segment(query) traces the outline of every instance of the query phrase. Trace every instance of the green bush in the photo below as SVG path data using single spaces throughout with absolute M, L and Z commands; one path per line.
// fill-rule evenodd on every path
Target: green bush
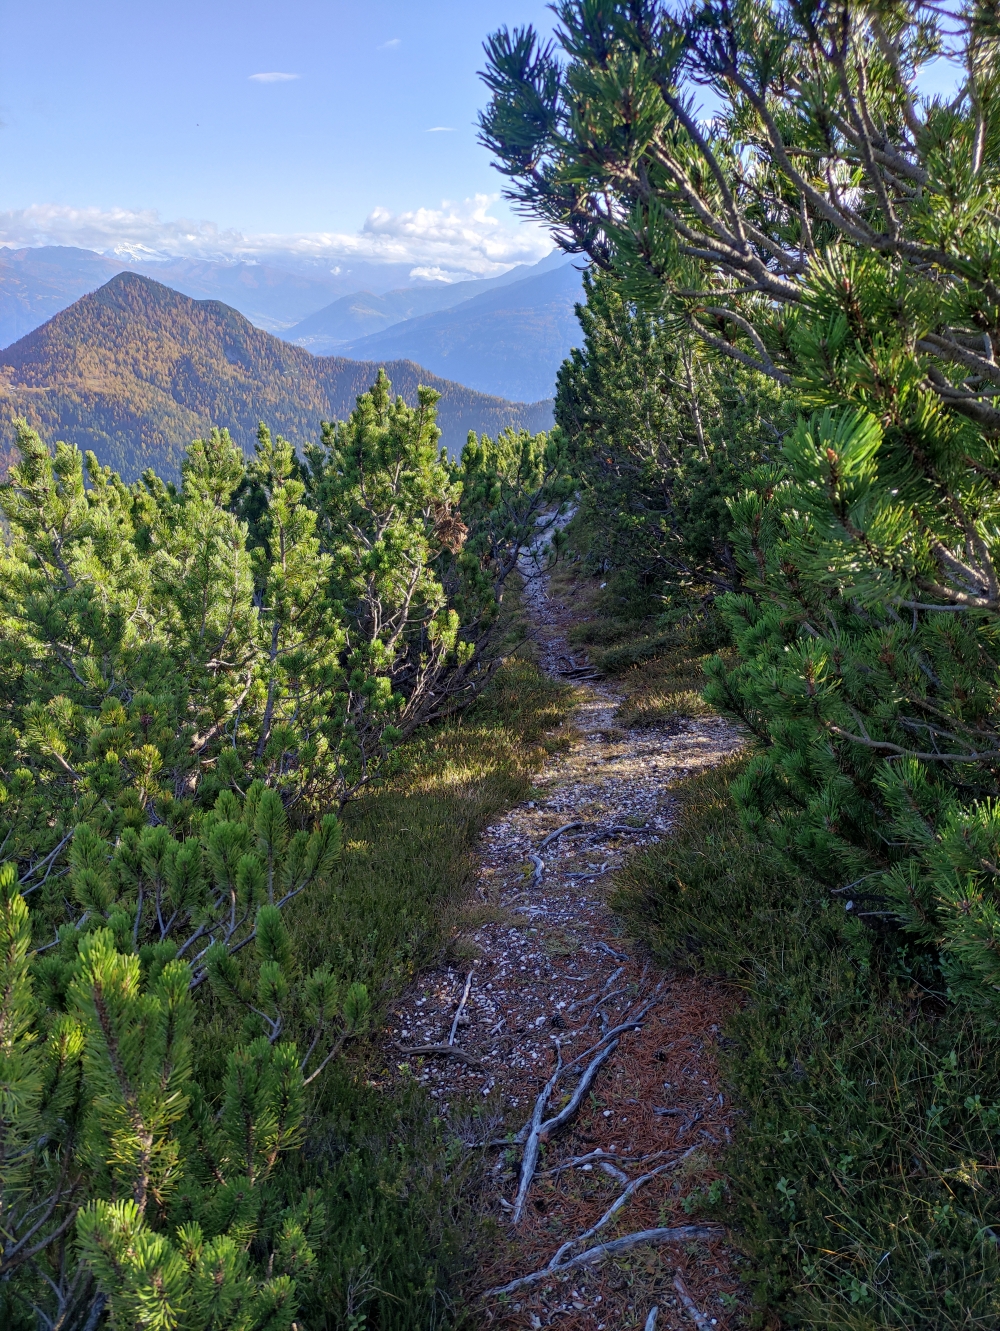
M 224 1331 L 287 1331 L 301 1307 L 343 1287 L 343 1318 L 360 1328 L 367 1277 L 359 1253 L 378 1250 L 387 1307 L 437 1307 L 459 1243 L 446 1199 L 437 1226 L 429 1223 L 427 1169 L 441 1167 L 438 1196 L 460 1198 L 454 1141 L 404 1096 L 415 1144 L 393 1120 L 392 1099 L 374 1104 L 358 1067 L 331 1073 L 346 1041 L 369 1028 L 418 967 L 440 952 L 481 821 L 523 794 L 538 754 L 537 729 L 558 720 L 560 691 L 523 666 L 500 667 L 511 618 L 499 612 L 518 546 L 553 522 L 566 488 L 557 444 L 521 433 L 471 442 L 460 464 L 440 452 L 431 390 L 408 408 L 381 376 L 346 423 L 327 428 L 305 471 L 288 443 L 262 429 L 249 464 L 221 431 L 190 445 L 177 489 L 149 473 L 133 487 L 63 443 L 52 456 L 33 432 L 19 430 L 20 459 L 0 493 L 7 531 L 0 557 L 0 931 L 6 939 L 0 995 L 0 1297 L 7 1322 L 93 1331 L 105 1313 L 113 1323 Z M 329 1215 L 343 1215 L 342 1188 L 366 1199 L 355 1223 L 331 1238 Z M 328 1130 L 350 1142 L 346 1174 L 310 1134 Z M 458 714 L 499 672 L 492 702 L 465 730 Z M 403 749 L 419 727 L 451 714 L 452 725 Z M 422 1208 L 393 1210 L 412 1180 Z M 337 808 L 350 807 L 344 865 Z M 340 1105 L 330 1117 L 323 1098 L 328 1080 Z M 423 1226 L 425 1244 L 399 1238 Z

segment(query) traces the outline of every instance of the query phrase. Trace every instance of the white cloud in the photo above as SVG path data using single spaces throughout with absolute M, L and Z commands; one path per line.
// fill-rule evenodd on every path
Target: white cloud
M 250 81 L 255 81 L 261 83 L 278 83 L 298 80 L 301 76 L 297 73 L 277 72 L 263 72 L 253 74 L 249 76 Z
M 397 213 L 377 206 L 357 232 L 246 233 L 222 229 L 210 221 L 163 221 L 155 211 L 38 205 L 0 213 L 0 246 L 71 245 L 149 262 L 181 257 L 234 261 L 321 261 L 333 264 L 346 260 L 411 264 L 417 276 L 426 273 L 442 280 L 495 275 L 516 263 L 535 262 L 552 250 L 552 241 L 543 227 L 533 223 L 512 223 L 490 215 L 498 196 L 478 195 L 459 203 L 444 201 L 439 208 L 423 208 Z
M 430 133 L 455 132 L 454 127 L 436 126 L 428 129 L 424 132 Z
M 393 38 L 388 40 L 377 48 L 381 50 L 393 49 L 398 48 L 401 44 L 401 39 L 397 38 Z

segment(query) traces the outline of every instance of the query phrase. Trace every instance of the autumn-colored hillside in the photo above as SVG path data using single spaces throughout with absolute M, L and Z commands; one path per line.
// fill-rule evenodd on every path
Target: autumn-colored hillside
M 164 477 L 175 474 L 184 446 L 214 425 L 228 427 L 242 447 L 250 448 L 260 420 L 298 445 L 318 436 L 319 421 L 344 418 L 375 378 L 379 363 L 314 356 L 257 328 L 235 310 L 215 300 L 195 301 L 141 275 L 121 273 L 0 354 L 0 454 L 10 444 L 13 420 L 22 415 L 50 441 L 59 438 L 94 451 L 100 460 L 131 480 L 152 465 Z M 396 391 L 412 402 L 419 383 L 440 391 L 439 417 L 444 441 L 451 450 L 459 449 L 470 429 L 493 434 L 512 423 L 538 432 L 551 424 L 551 403 L 511 403 L 439 378 L 408 360 L 384 365 Z

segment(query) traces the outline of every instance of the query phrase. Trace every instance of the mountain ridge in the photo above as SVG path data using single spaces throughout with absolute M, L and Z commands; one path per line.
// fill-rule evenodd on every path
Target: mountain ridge
M 151 465 L 163 476 L 175 476 L 186 445 L 214 425 L 227 427 L 244 451 L 251 450 L 260 419 L 298 446 L 317 437 L 321 419 L 344 419 L 383 363 L 396 391 L 412 402 L 419 382 L 441 393 L 438 414 L 444 444 L 453 452 L 460 448 L 469 429 L 494 434 L 508 425 L 521 425 L 535 432 L 551 425 L 552 402 L 518 403 L 479 393 L 429 372 L 410 360 L 358 361 L 343 357 L 318 357 L 257 327 L 238 311 L 218 300 L 194 300 L 146 276 L 125 271 L 59 313 L 0 353 L 0 448 L 11 443 L 14 418 L 24 416 L 50 442 L 59 436 L 92 451 L 130 481 Z
M 241 311 L 254 325 L 328 355 L 338 344 L 370 333 L 402 319 L 455 304 L 496 285 L 519 280 L 564 257 L 555 251 L 537 264 L 520 264 L 493 278 L 473 278 L 451 283 L 414 276 L 411 264 L 356 261 L 334 267 L 292 256 L 263 256 L 259 261 L 169 257 L 139 257 L 131 253 L 106 254 L 74 246 L 0 246 L 0 348 L 10 345 L 85 294 L 95 290 L 119 272 L 132 271 L 196 299 L 220 299 Z M 301 338 L 291 335 L 294 327 L 365 295 L 382 315 L 373 322 L 355 321 L 331 338 L 306 329 Z
M 379 293 L 367 290 L 353 292 L 308 315 L 296 325 L 281 332 L 280 336 L 319 355 L 342 351 L 344 345 L 423 315 L 454 308 L 482 294 L 523 281 L 535 280 L 554 268 L 570 262 L 563 253 L 555 251 L 534 265 L 519 264 L 494 278 L 469 280 L 449 284 L 439 283 L 429 287 L 408 286 Z

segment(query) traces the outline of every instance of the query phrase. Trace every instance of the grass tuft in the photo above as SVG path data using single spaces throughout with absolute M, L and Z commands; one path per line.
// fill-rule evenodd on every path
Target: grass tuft
M 613 904 L 663 963 L 727 978 L 743 992 L 743 1005 L 729 1024 L 724 1069 L 746 1121 L 724 1163 L 730 1174 L 731 1224 L 756 1265 L 755 1326 L 769 1325 L 775 1312 L 788 1327 L 943 1331 L 1000 1326 L 1000 1164 L 995 1150 L 1000 1119 L 1000 1042 L 928 995 L 906 977 L 905 958 L 896 958 L 896 978 L 887 982 L 855 959 L 843 904 L 832 902 L 817 884 L 790 871 L 772 847 L 746 834 L 728 790 L 740 759 L 679 784 L 679 818 L 674 835 L 635 857 L 619 875 Z

